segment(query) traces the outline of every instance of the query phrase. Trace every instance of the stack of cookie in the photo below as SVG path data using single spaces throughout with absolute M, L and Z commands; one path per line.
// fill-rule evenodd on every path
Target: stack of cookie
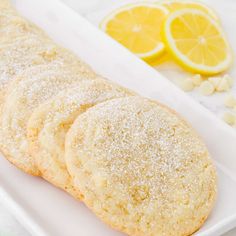
M 216 194 L 216 176 L 215 169 L 206 147 L 189 124 L 176 113 L 167 107 L 156 102 L 142 97 L 130 91 L 103 78 L 95 73 L 72 53 L 55 44 L 44 32 L 18 15 L 6 0 L 0 0 L 0 107 L 1 111 L 0 124 L 0 147 L 3 154 L 9 161 L 22 170 L 30 174 L 42 177 L 54 185 L 63 189 L 76 198 L 81 200 L 99 217 L 114 228 L 129 235 L 152 236 L 160 235 L 177 236 L 190 235 L 200 227 L 208 216 L 213 206 Z

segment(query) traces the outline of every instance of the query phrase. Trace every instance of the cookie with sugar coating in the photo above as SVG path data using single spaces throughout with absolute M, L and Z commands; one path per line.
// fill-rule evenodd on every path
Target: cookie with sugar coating
M 2 104 L 5 90 L 9 83 L 20 73 L 24 70 L 30 67 L 49 62 L 45 59 L 42 54 L 50 51 L 55 45 L 39 38 L 35 37 L 25 38 L 24 37 L 19 40 L 14 39 L 12 42 L 12 40 L 7 43 L 0 45 L 0 104 Z
M 11 5 L 9 1 L 2 0 L 0 3 L 0 36 L 1 34 L 0 43 L 0 106 L 2 104 L 6 88 L 11 80 L 12 80 L 23 71 L 29 67 L 30 67 L 42 64 L 48 64 L 52 62 L 57 64 L 61 63 L 61 65 L 67 64 L 71 67 L 78 68 L 85 73 L 89 73 L 89 76 L 96 76 L 94 72 L 86 65 L 82 62 L 71 52 L 55 44 L 42 30 L 19 15 Z
M 0 5 L 0 9 L 2 10 L 6 9 L 11 8 L 11 5 L 10 0 L 1 0 Z
M 60 65 L 54 65 L 52 66 L 47 64 L 39 67 L 35 67 L 24 71 L 17 79 L 12 82 L 7 91 L 2 109 L 0 128 L 0 148 L 6 158 L 16 166 L 29 174 L 38 175 L 39 172 L 34 162 L 33 158 L 29 155 L 28 150 L 27 135 L 26 128 L 28 120 L 34 109 L 42 103 L 56 95 L 64 89 L 78 85 L 81 80 L 88 79 L 95 79 L 95 77 L 87 77 L 82 74 L 80 68 L 78 73 L 70 67 Z
M 116 98 L 130 96 L 134 94 L 128 90 L 112 83 L 112 82 L 101 79 L 96 79 L 98 80 L 83 81 L 76 87 L 64 91 L 59 94 L 50 100 L 45 102 L 35 109 L 28 122 L 27 128 L 29 147 L 30 153 L 35 160 L 38 168 L 42 176 L 47 180 L 57 186 L 65 190 L 77 198 L 80 198 L 80 193 L 75 191 L 66 167 L 64 157 L 64 149 L 65 135 L 76 117 L 84 112 L 89 108 L 99 103 Z
M 0 46 L 0 108 L 3 101 L 6 89 L 10 82 L 16 78 L 23 77 L 26 69 L 26 73 L 30 73 L 32 76 L 37 73 L 41 70 L 42 72 L 56 66 L 59 67 L 64 67 L 66 66 L 79 73 L 85 77 L 96 77 L 96 76 L 92 69 L 80 60 L 71 52 L 61 47 L 56 45 L 52 42 L 43 38 L 37 37 L 23 37 L 10 41 L 6 44 Z
M 0 32 L 1 36 L 0 41 L 1 44 L 7 43 L 10 40 L 18 39 L 19 37 L 26 36 L 30 37 L 32 36 L 36 36 L 36 35 L 43 38 L 48 39 L 48 37 L 44 31 L 32 23 L 28 21 L 22 17 L 18 15 L 16 11 L 12 8 L 8 9 L 3 9 L 0 13 Z
M 187 236 L 195 232 L 204 222 L 212 209 L 216 195 L 216 174 L 215 169 L 206 147 L 192 128 L 180 116 L 170 109 L 153 101 L 138 97 L 130 97 L 116 99 L 94 106 L 78 117 L 66 135 L 65 156 L 68 170 L 72 177 L 74 185 L 83 195 L 83 202 L 104 221 L 113 227 L 129 235 L 146 236 Z
M 10 1 L 6 0 L 1 0 L 0 3 L 0 36 L 1 34 L 0 42 L 1 44 L 6 43 L 8 43 L 9 40 L 13 40 L 23 36 L 27 37 L 36 36 L 36 35 L 43 38 L 48 39 L 48 37 L 46 33 L 41 29 L 33 23 L 32 23 L 22 16 L 18 14 L 18 13 L 15 8 L 11 3 Z

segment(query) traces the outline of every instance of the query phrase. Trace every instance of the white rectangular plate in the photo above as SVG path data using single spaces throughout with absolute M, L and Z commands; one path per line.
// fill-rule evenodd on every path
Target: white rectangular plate
M 47 31 L 50 36 L 63 45 L 71 49 L 98 72 L 104 76 L 138 92 L 143 95 L 161 101 L 179 112 L 190 122 L 204 139 L 217 166 L 218 171 L 219 187 L 217 203 L 210 217 L 200 231 L 196 235 L 218 236 L 236 225 L 236 133 L 199 104 L 178 89 L 156 71 L 137 58 L 120 45 L 101 32 L 84 19 L 63 4 L 56 0 L 16 0 L 15 3 L 20 12 Z M 87 236 L 101 235 L 106 236 L 110 235 L 117 236 L 122 234 L 114 231 L 100 221 L 81 203 L 73 199 L 67 194 L 38 178 L 26 175 L 7 162 L 4 158 L 0 158 L 0 194 L 18 218 L 28 229 L 33 235 L 70 236 L 74 235 Z

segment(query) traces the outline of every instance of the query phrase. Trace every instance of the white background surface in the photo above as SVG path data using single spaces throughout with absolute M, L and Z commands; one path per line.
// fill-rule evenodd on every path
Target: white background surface
M 30 235 L 11 215 L 7 209 L 2 205 L 0 200 L 0 236 L 26 236 Z M 94 11 L 102 9 L 107 3 L 111 4 L 112 0 L 76 0 L 63 0 L 68 3 L 72 6 L 85 15 L 87 15 L 88 10 Z M 234 0 L 227 0 L 223 1 L 219 0 L 214 0 L 214 4 L 212 0 L 211 0 L 212 4 L 217 8 L 219 12 L 227 11 L 227 14 L 229 18 L 235 22 L 236 22 L 236 14 L 235 16 L 236 8 L 236 1 Z M 235 236 L 236 234 L 236 230 L 229 233 L 225 235 L 229 236 Z M 216 108 L 216 104 L 212 104 L 209 109 L 215 110 Z M 218 110 L 217 110 L 217 112 L 222 112 Z M 231 28 L 233 25 L 232 23 Z M 72 235 L 67 235 L 70 236 Z M 82 235 L 85 236 L 87 235 Z

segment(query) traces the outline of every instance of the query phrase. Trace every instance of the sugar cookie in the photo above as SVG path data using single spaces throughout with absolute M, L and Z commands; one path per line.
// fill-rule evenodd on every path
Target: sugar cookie
M 156 235 L 181 236 L 191 235 L 201 226 L 209 214 L 215 200 L 216 190 L 216 176 L 215 169 L 205 146 L 189 125 L 174 112 L 160 104 L 140 97 L 127 97 L 113 100 L 94 106 L 78 117 L 66 135 L 66 162 L 76 188 L 80 190 L 84 196 L 83 200 L 100 218 L 113 227 L 129 235 L 150 236 Z
M 35 25 L 29 22 L 22 17 L 17 14 L 14 10 L 10 9 L 6 10 L 4 8 L 4 10 L 0 12 L 0 36 L 1 34 L 0 43 L 2 44 L 6 43 L 10 40 L 16 39 L 23 36 L 27 36 L 29 37 L 38 35 L 37 36 L 45 38 L 45 39 L 48 38 L 44 31 Z
M 34 109 L 43 102 L 55 95 L 61 91 L 79 83 L 80 80 L 86 79 L 79 73 L 75 73 L 71 68 L 67 69 L 60 66 L 55 66 L 48 69 L 45 64 L 45 70 L 33 73 L 32 74 L 32 69 L 26 71 L 15 81 L 11 85 L 6 96 L 1 117 L 0 146 L 3 153 L 7 159 L 21 169 L 28 173 L 36 175 L 39 173 L 33 159 L 28 153 L 28 146 L 26 134 L 26 128 L 27 122 Z
M 69 192 L 78 198 L 78 193 L 74 191 L 70 176 L 67 171 L 64 159 L 64 149 L 65 135 L 76 117 L 84 112 L 90 107 L 102 102 L 112 99 L 127 96 L 134 94 L 129 91 L 106 80 L 98 79 L 99 80 L 83 81 L 77 87 L 63 91 L 52 99 L 42 104 L 42 105 L 35 109 L 28 123 L 28 139 L 30 152 L 35 160 L 40 172 L 45 179 L 57 186 Z
M 74 54 L 67 50 L 60 47 L 49 41 L 44 40 L 38 37 L 21 38 L 5 45 L 0 47 L 0 109 L 4 99 L 5 90 L 8 85 L 16 76 L 20 76 L 21 72 L 29 68 L 44 64 L 50 70 L 50 64 L 58 65 L 58 67 L 62 66 L 67 66 L 87 77 L 96 77 L 95 73 L 86 65 L 77 58 Z M 41 69 L 46 70 L 45 66 Z M 39 70 L 34 68 L 31 70 Z

